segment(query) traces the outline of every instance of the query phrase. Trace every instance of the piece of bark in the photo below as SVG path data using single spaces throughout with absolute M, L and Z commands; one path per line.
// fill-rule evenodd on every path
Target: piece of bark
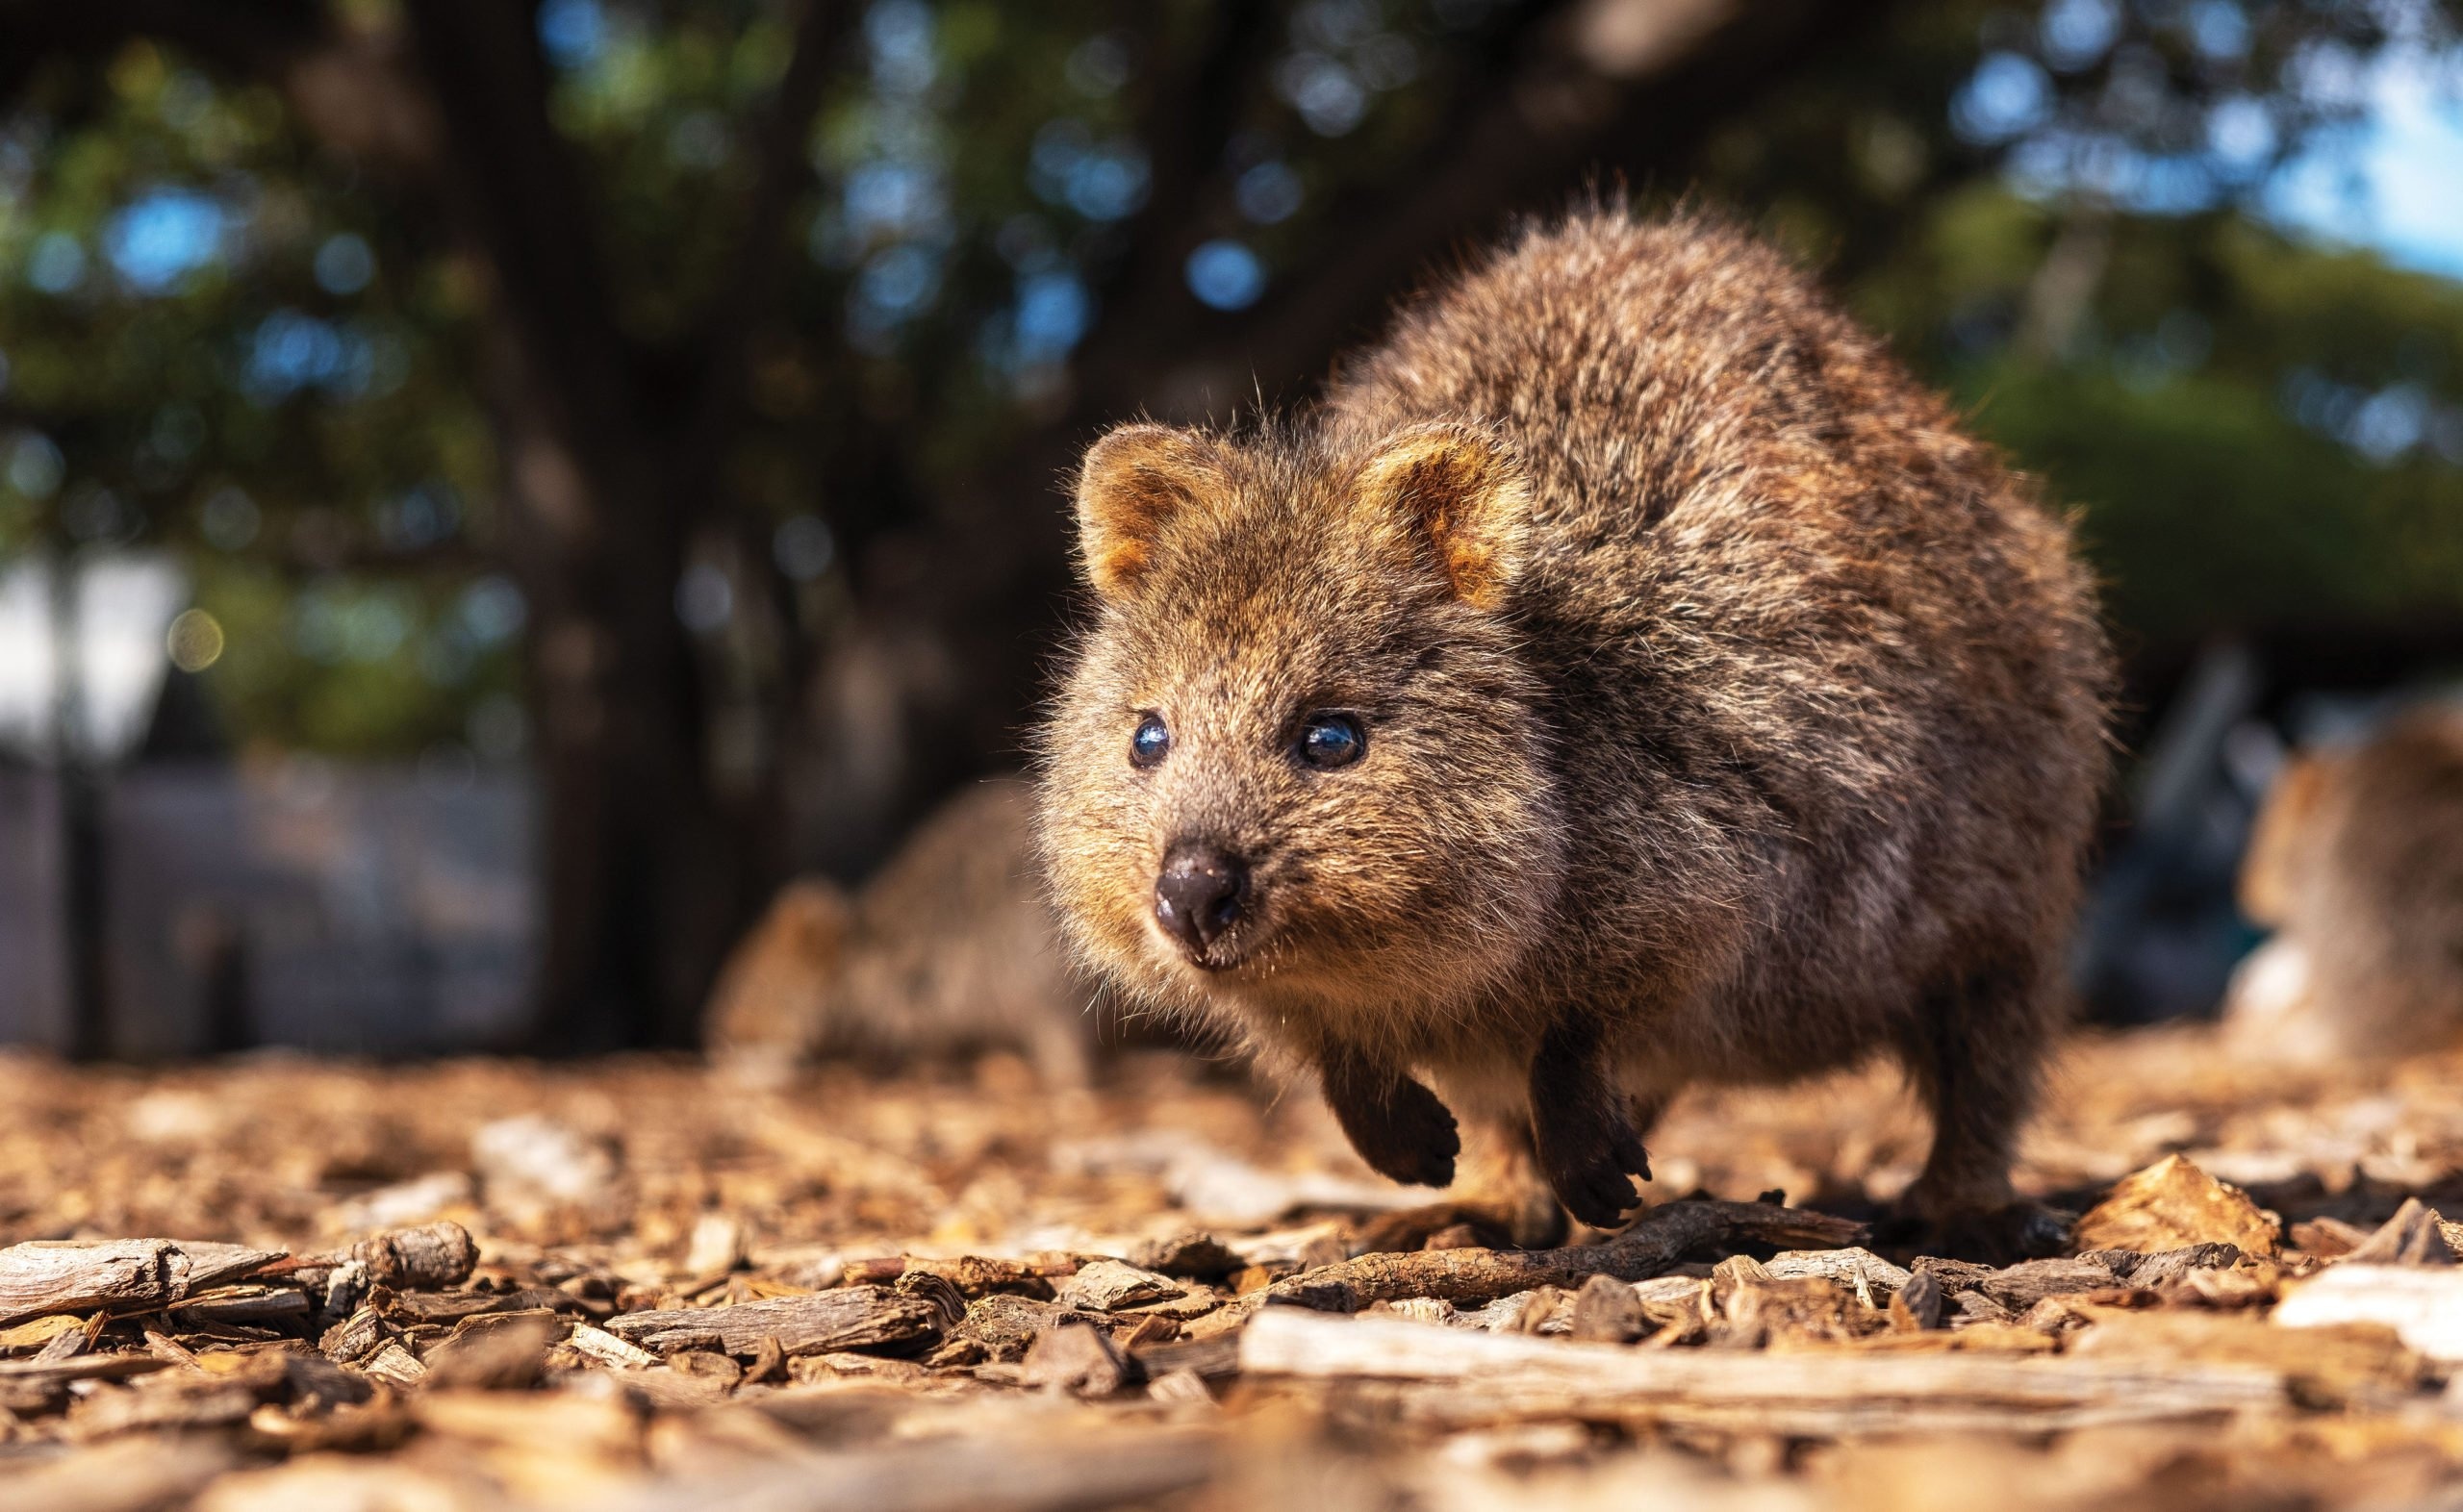
M 1748 1423 L 1779 1432 L 1904 1431 L 1917 1425 L 2019 1425 L 2041 1432 L 2090 1424 L 2214 1416 L 2284 1406 L 2287 1398 L 2279 1372 L 2245 1365 L 2072 1361 L 2054 1354 L 2021 1360 L 1972 1354 L 1791 1353 L 1636 1349 L 1427 1328 L 1391 1320 L 1325 1318 L 1293 1308 L 1261 1312 L 1241 1337 L 1243 1375 L 1337 1381 L 1443 1383 L 1413 1401 L 1452 1400 L 1476 1422 L 1548 1416 Z
M 802 1455 L 787 1462 L 681 1470 L 602 1503 L 613 1512 L 673 1512 L 708 1507 L 744 1509 L 860 1508 L 867 1512 L 1063 1512 L 1073 1509 L 1183 1505 L 1189 1493 L 1230 1469 L 1214 1429 L 1187 1425 L 1131 1432 L 1098 1428 L 1063 1433 L 993 1432 L 959 1435 L 924 1444 L 868 1443 L 836 1452 Z
M 130 1376 L 144 1376 L 160 1370 L 170 1370 L 170 1362 L 148 1354 L 81 1354 L 75 1359 L 0 1359 L 0 1386 L 65 1386 L 71 1381 L 122 1381 Z
M 253 1383 L 183 1372 L 157 1384 L 99 1391 L 71 1406 L 68 1430 L 77 1438 L 95 1438 L 138 1429 L 213 1427 L 245 1421 L 261 1401 L 261 1393 Z
M 1415 1298 L 1387 1302 L 1376 1302 L 1363 1311 L 1371 1314 L 1400 1316 L 1415 1322 L 1441 1325 L 1449 1323 L 1458 1315 L 1454 1304 L 1441 1298 Z M 1627 1284 L 1611 1282 L 1613 1286 Z
M 1946 1299 L 1953 1326 L 1963 1326 L 1973 1323 L 1998 1323 L 2012 1322 L 2013 1316 L 2010 1310 L 1978 1288 L 1952 1293 Z
M 313 1310 L 309 1297 L 292 1286 L 240 1285 L 215 1288 L 201 1295 L 192 1295 L 174 1311 L 182 1323 L 256 1323 L 281 1320 L 303 1319 Z
M 142 1335 L 146 1352 L 171 1366 L 194 1370 L 201 1370 L 194 1353 L 168 1337 L 152 1329 L 145 1329 Z
M 2393 1331 L 2374 1323 L 2348 1323 L 2290 1328 L 2275 1326 L 2249 1314 L 2180 1308 L 2124 1312 L 2085 1303 L 2082 1309 L 2093 1324 L 2070 1335 L 2067 1352 L 2073 1357 L 2157 1363 L 2183 1360 L 2257 1365 L 2282 1373 L 2301 1406 L 2342 1409 L 2360 1407 L 2399 1408 L 2423 1383 L 2426 1371 L 2424 1356 L 2406 1346 Z
M 326 1330 L 318 1342 L 318 1348 L 329 1359 L 345 1364 L 361 1360 L 377 1348 L 388 1336 L 388 1326 L 374 1308 L 363 1306 L 343 1322 Z
M 1764 1266 L 1769 1275 L 1783 1279 L 1818 1275 L 1840 1281 L 1857 1293 L 1861 1300 L 1878 1308 L 1909 1282 L 1911 1273 L 1859 1246 L 1834 1249 L 1789 1251 L 1775 1255 Z
M 954 1365 L 989 1362 L 1011 1363 L 1022 1360 L 1037 1334 L 1066 1320 L 1094 1323 L 1097 1316 L 1073 1312 L 1054 1303 L 1012 1295 L 994 1294 L 970 1303 L 966 1318 L 949 1333 L 930 1358 L 935 1365 Z
M 144 1509 L 187 1504 L 188 1498 L 240 1461 L 237 1448 L 216 1436 L 158 1434 L 119 1440 L 82 1448 L 48 1461 L 13 1463 L 6 1473 L 6 1498 L 11 1506 L 46 1512 L 140 1512 Z
M 2288 1235 L 2294 1247 L 2316 1258 L 2335 1258 L 2347 1255 L 2367 1240 L 2370 1232 L 2329 1216 L 2291 1224 Z
M 968 1299 L 954 1282 L 935 1271 L 909 1271 L 893 1283 L 891 1290 L 899 1296 L 930 1308 L 929 1327 L 934 1336 L 945 1334 L 963 1321 L 968 1311 Z M 732 1353 L 745 1353 L 749 1350 L 731 1350 Z
M 731 1393 L 744 1377 L 744 1367 L 729 1355 L 710 1350 L 684 1350 L 668 1356 L 665 1363 L 668 1369 L 679 1374 L 693 1376 L 715 1385 L 724 1393 Z
M 397 1340 L 388 1340 L 355 1368 L 370 1378 L 406 1391 L 424 1382 L 427 1373 L 425 1366 Z
M 2099 1250 L 2084 1252 L 2077 1258 L 2106 1265 L 2118 1278 L 2134 1287 L 2154 1288 L 2174 1281 L 2193 1270 L 2227 1270 L 2242 1260 L 2242 1251 L 2235 1245 L 2216 1243 L 2149 1254 L 2120 1250 Z
M 1177 1370 L 1151 1379 L 1147 1389 L 1149 1399 L 1170 1405 L 1209 1407 L 1215 1404 L 1212 1393 L 1201 1375 L 1190 1370 Z
M 0 1356 L 13 1356 L 35 1352 L 50 1345 L 56 1338 L 68 1333 L 84 1334 L 86 1319 L 70 1314 L 54 1314 L 41 1317 L 0 1330 Z
M 1614 1344 L 1627 1344 L 1654 1330 L 1632 1285 L 1606 1275 L 1594 1275 L 1584 1283 L 1574 1298 L 1569 1333 L 1576 1341 Z
M 1209 1233 L 1190 1232 L 1140 1245 L 1127 1257 L 1136 1267 L 1170 1276 L 1211 1283 L 1222 1281 L 1243 1269 L 1246 1263 L 1241 1256 Z
M 1101 1329 L 1080 1323 L 1066 1323 L 1039 1334 L 1024 1358 L 1022 1383 L 1090 1399 L 1110 1397 L 1136 1378 L 1131 1363 Z
M 45 1314 L 109 1308 L 119 1311 L 150 1310 L 184 1298 L 194 1291 L 241 1276 L 282 1258 L 282 1251 L 265 1251 L 233 1245 L 156 1239 L 132 1239 L 96 1242 L 31 1242 L 0 1249 L 0 1323 Z
M 561 1338 L 565 1327 L 562 1319 L 545 1310 L 476 1317 L 458 1326 L 452 1335 L 428 1350 L 424 1359 L 430 1384 L 442 1389 L 519 1390 L 536 1383 L 541 1373 L 547 1348 Z
M 1012 1259 L 993 1257 L 964 1256 L 952 1259 L 902 1258 L 897 1270 L 876 1279 L 893 1282 L 907 1274 L 927 1273 L 950 1283 L 966 1299 L 1001 1293 L 1049 1300 L 1054 1296 L 1055 1282 L 1066 1278 L 1078 1269 L 1077 1261 L 1065 1259 Z M 851 1282 L 866 1279 L 850 1273 Z
M 684 1263 L 685 1274 L 692 1276 L 721 1275 L 735 1271 L 745 1262 L 749 1243 L 744 1224 L 733 1215 L 709 1211 L 697 1220 L 688 1241 Z
M 915 1343 L 937 1337 L 943 1329 L 944 1308 L 936 1300 L 877 1286 L 857 1286 L 804 1296 L 702 1309 L 647 1311 L 611 1317 L 603 1326 L 619 1337 L 661 1354 L 691 1348 L 717 1348 L 729 1354 L 751 1354 L 765 1338 L 774 1338 L 789 1357 Z
M 411 1410 L 421 1427 L 441 1438 L 535 1451 L 542 1446 L 554 1446 L 587 1462 L 617 1466 L 640 1463 L 645 1421 L 639 1402 L 619 1389 L 595 1392 L 561 1391 L 516 1395 L 488 1392 L 439 1391 L 424 1393 L 412 1399 Z
M 1993 1273 L 1993 1267 L 1934 1256 L 1918 1256 L 1913 1261 L 1911 1273 L 1933 1275 L 1946 1298 L 1973 1289 L 1977 1283 Z
M 1098 1259 L 1087 1264 L 1058 1289 L 1055 1299 L 1063 1305 L 1104 1313 L 1177 1298 L 1184 1292 L 1181 1284 L 1164 1275 L 1112 1259 Z
M 2411 1348 L 2439 1361 L 2463 1361 L 2463 1267 L 2364 1264 L 2345 1259 L 2288 1288 L 2270 1318 L 2275 1325 L 2298 1328 L 2348 1323 L 2375 1323 L 2392 1327 Z
M 1133 1351 L 1132 1358 L 1150 1378 L 1181 1372 L 1192 1373 L 1208 1380 L 1229 1378 L 1238 1373 L 1239 1349 L 1237 1333 L 1228 1333 L 1202 1340 L 1181 1340 L 1145 1347 Z
M 2154 1253 L 2208 1243 L 2229 1243 L 2253 1255 L 2273 1256 L 2281 1247 L 2278 1224 L 2240 1189 L 2217 1179 L 2181 1155 L 2175 1154 L 2120 1180 L 2104 1199 L 2078 1221 L 2072 1239 L 2080 1250 L 2114 1248 Z
M 2046 1298 L 2091 1292 L 2111 1287 L 2117 1279 L 2111 1267 L 2094 1259 L 2037 1259 L 2002 1269 L 1977 1280 L 1976 1288 L 2014 1314 L 2023 1314 Z
M 1942 1327 L 1943 1292 L 1939 1278 L 1928 1270 L 1911 1273 L 1907 1282 L 1892 1297 L 1889 1309 L 1894 1326 L 1911 1331 L 1933 1331 Z
M 1814 1212 L 1758 1203 L 1688 1200 L 1654 1208 L 1627 1232 L 1604 1244 L 1527 1252 L 1474 1249 L 1372 1254 L 1313 1270 L 1276 1283 L 1268 1291 L 1268 1301 L 1320 1311 L 1356 1312 L 1375 1301 L 1425 1296 L 1460 1302 L 1484 1300 L 1547 1285 L 1576 1289 L 1594 1273 L 1631 1282 L 1657 1276 L 1697 1251 L 1763 1245 L 1786 1247 L 1842 1247 L 1865 1239 L 1865 1224 Z
M 321 1414 L 342 1407 L 366 1403 L 375 1393 L 366 1377 L 317 1354 L 291 1354 L 283 1357 L 284 1386 L 294 1414 Z
M 2414 1197 L 2406 1197 L 2394 1216 L 2344 1257 L 2344 1263 L 2383 1265 L 2451 1266 L 2456 1258 L 2446 1243 L 2440 1215 Z
M 423 1225 L 390 1230 L 354 1245 L 348 1254 L 365 1265 L 369 1280 L 401 1291 L 435 1291 L 457 1286 L 470 1276 L 477 1263 L 477 1247 L 470 1233 L 459 1224 L 447 1220 Z
M 391 1318 L 405 1323 L 449 1324 L 485 1314 L 555 1307 L 568 1302 L 563 1294 L 537 1289 L 507 1293 L 448 1292 L 405 1292 L 394 1295 L 386 1310 Z
M 92 1319 L 84 1322 L 78 1327 L 61 1331 L 48 1340 L 32 1357 L 33 1363 L 49 1364 L 73 1358 L 89 1350 L 98 1333 L 97 1324 L 106 1322 L 108 1313 L 97 1312 Z
M 783 1380 L 786 1376 L 784 1350 L 774 1337 L 764 1337 L 744 1368 L 743 1380 L 747 1385 Z
M 564 1342 L 583 1355 L 600 1364 L 619 1369 L 646 1369 L 658 1364 L 658 1356 L 598 1327 L 584 1323 L 576 1323 Z

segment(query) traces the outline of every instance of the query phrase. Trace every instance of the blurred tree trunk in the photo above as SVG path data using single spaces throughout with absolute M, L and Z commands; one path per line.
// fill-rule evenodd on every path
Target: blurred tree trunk
M 745 337 L 774 297 L 786 206 L 805 170 L 804 140 L 849 6 L 809 0 L 767 130 L 741 265 L 690 363 L 627 341 L 596 247 L 579 165 L 546 115 L 550 83 L 529 7 L 490 0 L 411 0 L 406 10 L 419 72 L 442 120 L 445 162 L 438 193 L 493 280 L 485 354 L 506 503 L 506 557 L 530 604 L 527 658 L 535 759 L 544 799 L 545 947 L 535 996 L 535 1041 L 561 1049 L 692 1044 L 702 999 L 728 945 L 780 869 L 768 788 L 723 795 L 715 777 L 703 666 L 676 607 L 695 530 L 725 523 L 724 459 L 740 412 Z

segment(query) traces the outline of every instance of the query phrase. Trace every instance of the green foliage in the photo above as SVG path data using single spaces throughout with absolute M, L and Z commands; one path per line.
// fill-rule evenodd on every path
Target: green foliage
M 2295 246 L 2241 213 L 2247 173 L 2209 164 L 2178 204 L 2084 192 L 2040 151 L 2025 194 L 2003 169 L 2028 143 L 2098 141 L 2129 164 L 2178 166 L 2212 100 L 2256 99 L 2287 141 L 2324 109 L 2286 83 L 2302 45 L 2369 45 L 2369 7 L 2223 5 L 2248 28 L 2234 47 L 2191 33 L 2216 7 L 2127 9 L 2094 57 L 2060 58 L 2028 15 L 1965 3 L 1900 8 L 1774 102 L 1715 131 L 1681 189 L 1744 212 L 1830 275 L 1847 300 L 2084 517 L 2124 634 L 2144 643 L 2260 620 L 2407 616 L 2463 605 L 2463 290 L 2353 255 Z M 482 280 L 417 198 L 314 143 L 268 84 L 222 77 L 142 40 L 95 67 L 54 59 L 0 126 L 0 552 L 86 543 L 159 543 L 182 554 L 230 643 L 209 682 L 247 740 L 343 752 L 409 751 L 448 740 L 503 749 L 521 611 L 506 583 L 495 453 L 480 385 Z M 882 0 L 864 9 L 824 95 L 781 233 L 795 243 L 775 308 L 751 335 L 746 426 L 710 487 L 755 543 L 797 516 L 824 517 L 844 547 L 803 602 L 844 606 L 846 563 L 868 534 L 909 521 L 1061 409 L 1073 345 L 1119 288 L 1156 159 L 1143 134 L 1188 85 L 1215 8 Z M 643 0 L 570 11 L 588 26 L 554 47 L 550 117 L 584 165 L 592 227 L 626 337 L 678 375 L 696 371 L 698 322 L 734 292 L 754 198 L 761 122 L 791 49 L 790 8 L 756 0 Z M 1198 233 L 1246 247 L 1270 290 L 1299 280 L 1350 235 L 1360 194 L 1403 173 L 1500 64 L 1487 40 L 1518 13 L 1457 0 L 1310 1 L 1274 11 L 1225 165 L 1262 191 L 1200 206 Z M 1980 58 L 2041 55 L 2049 102 L 2035 135 L 1952 124 Z M 2091 254 L 2076 309 L 2049 297 L 2048 259 Z M 388 0 L 352 0 L 335 13 L 371 33 L 400 25 Z M 1308 96 L 1308 68 L 1338 71 L 1354 95 Z M 2126 92 L 2162 63 L 2154 105 Z

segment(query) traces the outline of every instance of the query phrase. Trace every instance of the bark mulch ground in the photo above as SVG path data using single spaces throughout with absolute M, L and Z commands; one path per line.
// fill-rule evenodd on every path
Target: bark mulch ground
M 143 1071 L 0 1059 L 0 1502 L 65 1509 L 953 1509 L 1591 1506 L 1741 1508 L 2395 1507 L 2463 1504 L 2462 1269 L 2439 1208 L 2463 1209 L 2463 1056 L 2374 1069 L 2276 1070 L 2235 1063 L 2196 1030 L 2077 1042 L 2021 1160 L 2021 1187 L 2081 1215 L 2071 1254 L 1997 1269 L 1897 1247 L 1874 1222 L 1914 1174 L 1925 1131 L 1892 1076 L 1876 1071 L 1794 1090 L 1690 1096 L 1654 1133 L 1653 1207 L 1624 1235 L 1551 1251 L 1492 1250 L 1456 1224 L 1409 1254 L 1365 1248 L 1417 1195 L 1372 1178 L 1308 1096 L 1269 1096 L 1223 1071 L 1155 1055 L 1123 1059 L 1094 1091 L 1047 1091 L 1014 1060 L 891 1078 L 828 1069 L 782 1088 L 747 1088 L 682 1061 L 454 1062 L 392 1069 L 278 1057 Z

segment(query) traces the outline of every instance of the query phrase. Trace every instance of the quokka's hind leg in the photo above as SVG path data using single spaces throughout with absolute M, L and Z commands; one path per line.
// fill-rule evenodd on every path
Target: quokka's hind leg
M 1928 995 L 1922 1013 L 1900 1049 L 1911 1077 L 1933 1118 L 1933 1143 L 1924 1169 L 1902 1201 L 1918 1242 L 1940 1252 L 1997 1261 L 2056 1252 L 2068 1243 L 2068 1218 L 2040 1204 L 2017 1200 L 2008 1177 L 2019 1133 L 2034 1105 L 2057 1019 L 2055 981 L 2046 951 L 2020 952 L 1958 976 Z

